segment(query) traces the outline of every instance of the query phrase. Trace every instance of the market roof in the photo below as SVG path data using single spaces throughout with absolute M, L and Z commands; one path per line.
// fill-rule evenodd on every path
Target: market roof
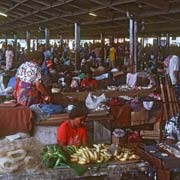
M 17 34 L 18 37 L 25 37 L 25 33 L 28 29 L 31 33 L 31 37 L 35 38 L 43 36 L 43 32 L 45 27 L 49 28 L 51 38 L 56 38 L 62 35 L 63 37 L 70 38 L 74 37 L 74 23 L 76 22 L 80 24 L 81 28 L 81 37 L 87 38 L 90 37 L 99 37 L 102 32 L 107 36 L 121 36 L 128 35 L 128 20 L 131 16 L 139 21 L 139 30 L 140 34 L 149 35 L 160 33 L 177 33 L 180 29 L 180 0 L 0 0 L 0 12 L 7 13 L 7 17 L 0 16 L 0 36 L 6 34 L 10 35 Z M 88 15 L 93 12 L 96 16 Z

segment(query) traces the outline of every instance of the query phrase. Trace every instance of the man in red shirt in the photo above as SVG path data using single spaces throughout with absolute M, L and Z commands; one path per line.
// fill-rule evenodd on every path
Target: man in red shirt
M 58 127 L 57 132 L 57 140 L 59 145 L 62 146 L 72 145 L 79 146 L 83 145 L 84 147 L 87 143 L 87 133 L 84 123 L 88 113 L 88 109 L 84 106 L 79 105 L 79 106 L 74 107 L 69 114 L 69 119 L 65 121 Z
M 93 90 L 97 88 L 97 81 L 96 80 L 92 78 L 92 71 L 89 71 L 88 73 L 87 71 L 86 78 L 84 78 L 81 82 L 81 88 L 84 90 Z

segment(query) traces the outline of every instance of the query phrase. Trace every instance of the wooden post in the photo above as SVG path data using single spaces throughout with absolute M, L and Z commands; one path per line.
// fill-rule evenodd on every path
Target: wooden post
M 167 92 L 168 101 L 170 112 L 170 118 L 174 115 L 173 112 L 172 100 L 171 96 L 170 89 L 168 81 L 167 74 L 165 77 L 166 88 Z
M 162 80 L 160 77 L 159 81 L 160 79 L 160 86 L 162 99 L 163 107 L 163 112 L 165 122 L 167 119 L 168 121 L 168 115 L 166 103 L 165 95 L 164 90 L 164 86 L 162 82 Z

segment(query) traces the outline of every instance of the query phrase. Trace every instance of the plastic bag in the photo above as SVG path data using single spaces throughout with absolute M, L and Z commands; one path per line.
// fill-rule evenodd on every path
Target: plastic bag
M 3 83 L 3 75 L 1 73 L 0 78 L 0 93 L 3 93 L 5 88 L 4 84 Z
M 86 105 L 87 108 L 92 110 L 96 109 L 98 105 L 102 102 L 105 102 L 106 101 L 106 97 L 104 93 L 102 95 L 98 96 L 95 96 L 91 94 L 93 93 L 89 93 L 85 101 Z

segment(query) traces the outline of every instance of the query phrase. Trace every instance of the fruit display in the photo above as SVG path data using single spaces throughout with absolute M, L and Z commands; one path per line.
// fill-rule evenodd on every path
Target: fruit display
M 113 160 L 124 161 L 136 160 L 140 159 L 139 156 L 135 155 L 133 151 L 127 148 L 116 149 L 113 153 L 109 151 L 108 147 L 106 145 L 102 144 L 95 144 L 94 143 L 93 148 L 83 147 L 81 147 L 74 152 L 70 157 L 70 161 L 73 162 L 75 162 L 79 164 L 97 163 L 104 163 L 110 160 L 115 161 Z
M 57 145 L 46 146 L 44 149 L 43 154 L 43 161 L 46 166 L 52 168 L 58 167 L 64 165 L 68 165 L 72 163 L 77 164 L 84 165 L 94 163 L 105 163 L 111 161 L 117 161 L 122 162 L 134 160 L 138 160 L 139 156 L 135 155 L 133 151 L 131 149 L 127 148 L 118 148 L 113 150 L 110 150 L 109 146 L 108 146 L 104 144 L 93 144 L 93 147 L 89 147 L 85 146 L 85 147 L 82 146 L 78 148 L 78 147 L 71 145 L 65 147 L 61 147 Z
M 115 160 L 123 161 L 138 160 L 141 158 L 135 154 L 131 149 L 126 148 L 122 148 L 120 149 L 116 150 L 118 149 L 116 149 L 113 155 Z
M 80 147 L 75 153 L 70 156 L 70 161 L 72 162 L 76 162 L 79 164 L 98 163 L 103 163 L 108 161 L 112 158 L 112 154 L 109 152 L 108 151 L 108 150 L 104 144 L 97 144 L 99 145 L 94 144 L 93 147 L 93 148 L 84 147 Z

